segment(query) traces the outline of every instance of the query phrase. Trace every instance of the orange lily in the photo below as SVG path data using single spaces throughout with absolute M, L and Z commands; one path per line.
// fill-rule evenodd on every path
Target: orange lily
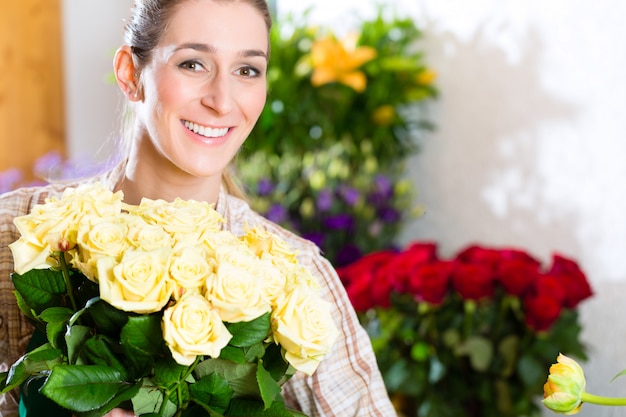
M 340 41 L 333 37 L 329 37 L 315 41 L 312 47 L 311 53 L 312 63 L 314 70 L 311 81 L 314 86 L 319 86 L 333 82 L 338 82 L 346 85 L 358 92 L 362 92 L 366 89 L 367 81 L 366 76 L 363 72 L 358 70 L 362 65 L 376 57 L 377 52 L 374 48 L 367 46 L 356 46 L 357 37 L 353 35 Z

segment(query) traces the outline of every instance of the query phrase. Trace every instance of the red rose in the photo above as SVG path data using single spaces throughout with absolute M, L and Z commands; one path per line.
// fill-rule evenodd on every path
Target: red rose
M 408 281 L 413 274 L 415 269 L 421 265 L 437 260 L 437 248 L 435 244 L 431 243 L 413 243 L 403 251 L 397 254 L 384 266 L 393 291 L 400 293 L 406 292 Z
M 464 299 L 477 300 L 483 298 L 492 296 L 494 292 L 495 277 L 491 267 L 487 264 L 477 263 L 471 264 L 461 263 L 457 262 L 454 266 L 452 273 L 452 283 L 453 287 Z
M 550 274 L 539 274 L 534 282 L 529 286 L 528 293 L 532 296 L 539 295 L 551 297 L 562 305 L 565 299 L 565 291 L 558 277 Z
M 565 295 L 564 306 L 568 308 L 574 308 L 583 300 L 594 294 L 585 275 L 576 262 L 557 254 L 553 254 L 553 262 L 549 274 L 555 277 L 559 280 L 565 291 Z
M 355 280 L 359 280 L 363 276 L 379 267 L 387 262 L 395 256 L 396 252 L 389 250 L 383 251 L 373 252 L 360 258 L 356 261 L 345 266 L 339 267 L 335 269 L 345 287 L 349 285 Z
M 359 280 L 354 280 L 350 285 L 346 286 L 346 290 L 351 303 L 356 312 L 364 312 L 375 306 L 370 297 L 371 287 L 371 283 L 373 279 L 373 274 L 362 275 Z
M 407 284 L 407 291 L 414 295 L 417 300 L 426 302 L 437 305 L 441 304 L 447 293 L 451 275 L 454 265 L 453 261 L 436 261 L 429 263 L 425 263 L 417 266 L 410 275 Z
M 390 295 L 391 287 L 383 266 L 396 255 L 394 251 L 380 251 L 369 254 L 346 266 L 337 269 L 338 274 L 346 289 L 349 298 L 353 306 L 357 312 L 361 312 L 377 306 L 385 307 L 389 307 L 390 303 Z
M 513 257 L 515 258 L 505 258 L 501 260 L 497 267 L 496 276 L 498 281 L 503 287 L 507 293 L 519 297 L 523 296 L 530 286 L 537 278 L 540 272 L 540 264 L 536 261 L 533 262 L 526 259 Z
M 528 295 L 524 300 L 525 321 L 527 325 L 534 330 L 541 331 L 549 329 L 552 324 L 557 320 L 561 312 L 561 304 L 556 298 L 552 297 L 548 294 L 540 293 Z
M 485 264 L 490 266 L 494 266 L 500 261 L 501 257 L 499 251 L 489 248 L 485 248 L 477 245 L 473 245 L 464 249 L 457 254 L 455 259 L 460 262 L 466 264 L 477 264 L 475 263 Z

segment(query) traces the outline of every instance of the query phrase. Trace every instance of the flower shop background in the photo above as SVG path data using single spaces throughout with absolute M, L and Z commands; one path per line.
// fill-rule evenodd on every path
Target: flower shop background
M 426 211 L 422 217 L 411 222 L 401 235 L 400 244 L 417 239 L 436 240 L 443 255 L 449 255 L 470 243 L 519 246 L 546 260 L 554 249 L 578 260 L 592 282 L 596 295 L 582 304 L 583 337 L 589 346 L 590 360 L 584 364 L 589 386 L 608 394 L 624 391 L 624 381 L 609 382 L 618 370 L 626 368 L 626 355 L 621 348 L 626 329 L 616 318 L 626 314 L 620 295 L 626 290 L 625 234 L 626 224 L 621 215 L 626 209 L 624 120 L 620 113 L 624 107 L 626 83 L 621 73 L 626 57 L 619 48 L 626 31 L 621 23 L 626 7 L 620 0 L 572 1 L 473 0 L 469 1 L 397 0 L 382 3 L 414 18 L 425 35 L 422 43 L 430 66 L 436 71 L 440 98 L 430 108 L 430 117 L 438 128 L 420 139 L 420 152 L 411 157 L 409 176 Z M 112 117 L 120 99 L 104 78 L 110 72 L 112 51 L 117 44 L 130 1 L 95 0 L 88 2 L 68 0 L 64 1 L 66 87 L 68 146 L 73 156 L 95 154 L 106 157 L 107 141 L 117 121 Z M 315 4 L 311 18 L 345 30 L 357 15 L 373 15 L 376 6 L 353 0 L 339 3 L 326 0 L 296 2 L 278 0 L 279 13 L 298 12 Z M 620 410 L 584 407 L 580 415 L 608 416 Z

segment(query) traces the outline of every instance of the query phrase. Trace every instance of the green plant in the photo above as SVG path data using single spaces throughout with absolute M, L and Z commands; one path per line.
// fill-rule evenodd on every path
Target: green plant
M 340 38 L 330 28 L 314 27 L 291 17 L 278 23 L 271 32 L 271 57 L 268 72 L 269 93 L 267 103 L 258 123 L 244 147 L 236 168 L 238 176 L 251 195 L 252 204 L 259 212 L 315 241 L 334 264 L 344 264 L 370 251 L 390 246 L 403 222 L 415 213 L 411 183 L 403 180 L 405 159 L 417 149 L 417 137 L 432 126 L 425 116 L 424 104 L 436 97 L 437 91 L 433 84 L 434 72 L 428 68 L 418 44 L 422 34 L 411 18 L 386 18 L 381 9 L 374 19 L 362 21 L 359 29 Z

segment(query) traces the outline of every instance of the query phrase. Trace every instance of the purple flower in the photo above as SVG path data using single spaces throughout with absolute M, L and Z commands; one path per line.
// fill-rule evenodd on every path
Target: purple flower
M 302 237 L 312 242 L 318 246 L 318 247 L 322 247 L 324 243 L 324 235 L 321 233 L 313 232 L 309 232 L 311 233 L 304 233 L 303 232 Z
M 344 201 L 352 208 L 357 203 L 360 196 L 359 191 L 352 187 L 346 186 L 341 186 L 339 189 L 339 194 Z
M 34 164 L 33 170 L 35 174 L 44 178 L 48 176 L 62 165 L 62 158 L 60 153 L 56 151 L 51 151 L 37 159 Z
M 319 192 L 316 202 L 317 209 L 321 211 L 328 211 L 332 207 L 333 201 L 333 192 L 329 189 L 324 189 Z
M 15 168 L 13 168 L 2 172 L 0 172 L 0 193 L 4 193 L 13 190 L 16 186 L 18 182 L 22 180 L 23 176 L 23 172 Z
M 380 208 L 377 213 L 380 220 L 381 220 L 385 223 L 397 223 L 400 219 L 400 214 L 395 208 L 387 206 L 383 206 L 385 207 Z
M 389 201 L 393 196 L 393 188 L 392 184 L 386 176 L 382 175 L 377 175 L 374 180 L 373 186 L 373 190 L 368 194 L 368 201 L 373 204 L 377 206 L 383 205 Z
M 271 206 L 268 210 L 265 215 L 266 218 L 271 221 L 279 224 L 285 221 L 287 217 L 287 210 L 281 205 L 276 203 Z
M 363 256 L 362 252 L 356 245 L 348 244 L 337 253 L 335 261 L 335 266 L 339 267 L 347 265 L 357 260 Z
M 339 215 L 330 216 L 323 220 L 324 226 L 332 230 L 351 230 L 354 225 L 354 220 L 350 215 L 346 214 L 337 214 Z
M 263 178 L 258 182 L 257 187 L 257 191 L 258 195 L 262 196 L 266 196 L 272 193 L 274 189 L 274 184 L 269 179 L 265 178 Z

